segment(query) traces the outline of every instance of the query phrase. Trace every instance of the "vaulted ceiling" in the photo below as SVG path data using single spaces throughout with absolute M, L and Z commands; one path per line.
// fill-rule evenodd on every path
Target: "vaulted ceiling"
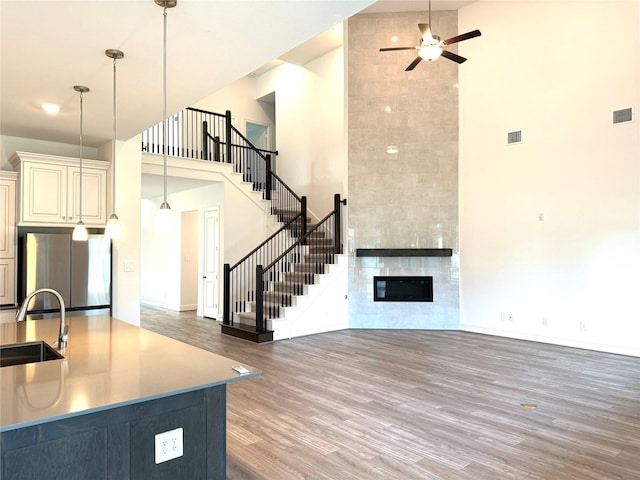
M 82 84 L 92 90 L 84 96 L 84 144 L 96 147 L 108 142 L 112 138 L 113 60 L 105 55 L 105 49 L 118 49 L 124 51 L 124 58 L 117 61 L 117 138 L 127 140 L 162 119 L 162 55 L 163 9 L 152 0 L 89 1 L 37 0 L 1 0 L 0 5 L 0 134 L 73 144 L 77 143 L 79 126 L 79 97 L 73 86 Z M 388 0 L 375 3 L 371 0 L 309 1 L 269 0 L 178 0 L 177 6 L 167 10 L 168 40 L 167 112 L 172 113 L 192 104 L 243 76 L 269 67 L 282 61 L 304 63 L 335 47 L 336 39 L 325 33 L 334 25 L 368 7 L 365 11 L 375 13 L 390 11 L 425 11 L 428 7 L 428 0 Z M 434 0 L 433 10 L 458 9 L 472 1 Z M 40 108 L 43 102 L 58 103 L 62 110 L 55 116 L 47 114 Z
M 92 90 L 84 96 L 84 139 L 86 145 L 97 146 L 108 142 L 112 135 L 113 61 L 104 54 L 106 48 L 123 50 L 125 57 L 117 62 L 118 138 L 128 139 L 162 119 L 162 69 L 163 9 L 152 0 L 127 0 L 115 1 L 1 0 L 0 5 L 1 91 L 0 130 L 1 134 L 68 143 L 77 143 L 79 119 L 79 97 L 72 86 L 82 84 Z M 179 0 L 177 6 L 167 10 L 168 114 L 190 105 L 326 30 L 370 4 L 372 0 L 313 1 L 260 0 L 230 1 Z M 61 104 L 61 111 L 55 116 L 44 113 L 40 106 L 44 102 Z

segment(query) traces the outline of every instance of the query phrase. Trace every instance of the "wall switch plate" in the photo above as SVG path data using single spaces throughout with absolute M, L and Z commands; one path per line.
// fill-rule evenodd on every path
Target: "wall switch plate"
M 173 430 L 164 432 L 155 435 L 155 463 L 158 464 L 183 456 L 183 428 L 178 428 Z
M 134 262 L 132 261 L 125 261 L 124 264 L 124 271 L 127 272 L 133 272 L 135 271 Z

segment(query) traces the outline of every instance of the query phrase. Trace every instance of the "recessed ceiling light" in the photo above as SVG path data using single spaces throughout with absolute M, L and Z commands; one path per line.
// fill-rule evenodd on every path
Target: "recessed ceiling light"
M 391 113 L 392 111 L 392 107 L 390 106 L 386 106 L 384 110 L 386 114 L 387 113 Z
M 397 42 L 398 41 L 398 37 L 395 35 L 391 37 L 391 41 L 393 42 Z
M 386 152 L 389 154 L 397 154 L 399 151 L 398 146 L 392 145 L 388 145 L 386 149 Z
M 42 106 L 43 110 L 48 113 L 53 115 L 58 113 L 60 109 L 60 105 L 55 104 L 51 103 L 43 103 Z

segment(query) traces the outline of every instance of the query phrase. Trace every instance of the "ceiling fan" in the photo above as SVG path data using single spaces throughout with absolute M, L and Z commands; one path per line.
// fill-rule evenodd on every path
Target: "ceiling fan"
M 417 50 L 418 55 L 404 71 L 411 71 L 423 60 L 432 61 L 441 56 L 460 64 L 466 61 L 466 58 L 443 49 L 442 47 L 480 36 L 481 32 L 477 30 L 472 31 L 443 40 L 438 36 L 432 34 L 430 26 L 431 22 L 431 3 L 429 0 L 429 23 L 426 24 L 422 23 L 418 24 L 421 34 L 420 45 L 413 47 L 397 47 L 381 48 L 380 51 Z

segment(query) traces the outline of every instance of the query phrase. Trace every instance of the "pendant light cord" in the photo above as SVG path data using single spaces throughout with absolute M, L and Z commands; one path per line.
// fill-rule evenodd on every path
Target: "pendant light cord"
M 80 91 L 80 148 L 79 171 L 79 221 L 82 222 L 82 213 L 83 173 L 83 109 L 83 91 Z
M 113 208 L 112 214 L 116 214 L 116 150 L 115 152 L 116 144 L 116 56 L 114 56 L 113 61 L 113 114 L 112 127 L 113 129 L 112 144 L 112 210 Z
M 168 134 L 167 133 L 167 115 L 166 111 L 167 85 L 167 0 L 165 0 L 163 12 L 163 147 L 164 161 L 163 165 L 164 181 L 164 204 L 167 205 L 167 152 L 168 148 L 167 141 Z

